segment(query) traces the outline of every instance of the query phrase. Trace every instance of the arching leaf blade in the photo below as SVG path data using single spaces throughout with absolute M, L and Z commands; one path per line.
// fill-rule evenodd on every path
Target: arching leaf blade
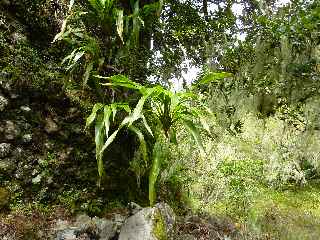
M 91 113 L 87 119 L 86 120 L 86 128 L 90 126 L 92 124 L 96 117 L 97 113 L 103 106 L 103 104 L 101 103 L 96 103 L 93 108 Z

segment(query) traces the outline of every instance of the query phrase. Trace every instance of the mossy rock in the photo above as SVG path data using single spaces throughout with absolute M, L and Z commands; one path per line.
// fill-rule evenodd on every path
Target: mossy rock
M 0 187 L 0 209 L 2 209 L 6 207 L 8 205 L 10 197 L 10 193 L 9 192 L 6 188 Z

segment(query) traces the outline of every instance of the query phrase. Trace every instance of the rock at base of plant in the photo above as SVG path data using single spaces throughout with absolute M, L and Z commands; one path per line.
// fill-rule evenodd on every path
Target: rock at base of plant
M 56 236 L 55 240 L 91 240 L 95 239 L 104 240 L 110 240 L 114 238 L 116 234 L 116 225 L 113 221 L 106 219 L 96 217 L 92 218 L 84 214 L 77 216 L 75 223 L 71 223 L 64 221 L 58 221 L 56 224 Z
M 149 240 L 168 240 L 170 233 L 173 229 L 173 226 L 175 221 L 175 217 L 171 208 L 166 204 L 161 203 L 153 207 L 144 208 L 132 216 L 128 218 L 122 227 L 120 233 L 119 240 L 142 240 L 140 239 Z
M 91 220 L 96 228 L 97 234 L 98 232 L 99 238 L 101 240 L 109 240 L 113 238 L 116 234 L 116 227 L 114 222 L 110 220 L 100 218 L 96 218 L 96 217 Z

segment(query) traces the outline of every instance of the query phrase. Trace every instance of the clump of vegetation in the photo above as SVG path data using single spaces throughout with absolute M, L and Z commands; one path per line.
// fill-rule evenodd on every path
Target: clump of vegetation
M 165 89 L 160 86 L 150 87 L 145 87 L 137 83 L 135 83 L 123 76 L 109 77 L 110 83 L 102 84 L 116 87 L 119 86 L 139 91 L 142 96 L 132 111 L 127 102 L 121 103 L 114 103 L 104 106 L 100 103 L 95 105 L 91 114 L 87 120 L 87 127 L 96 120 L 95 130 L 96 152 L 96 156 L 98 164 L 98 171 L 100 176 L 104 176 L 103 157 L 103 153 L 114 140 L 121 129 L 125 127 L 132 131 L 138 136 L 140 143 L 139 150 L 144 161 L 144 164 L 148 166 L 148 160 L 147 145 L 144 139 L 143 133 L 134 125 L 140 120 L 150 135 L 155 137 L 156 142 L 152 150 L 152 164 L 150 168 L 149 179 L 149 200 L 151 205 L 155 204 L 156 196 L 156 192 L 155 187 L 162 164 L 164 156 L 163 144 L 167 144 L 170 140 L 176 143 L 175 125 L 182 124 L 191 135 L 201 151 L 203 155 L 205 154 L 198 128 L 195 124 L 196 119 L 205 127 L 207 126 L 202 117 L 203 113 L 200 108 L 196 109 L 191 107 L 190 100 L 195 99 L 194 95 L 190 93 L 181 93 L 177 94 Z M 128 113 L 123 119 L 116 130 L 109 136 L 111 113 L 114 122 L 118 109 L 124 110 Z M 154 126 L 150 127 L 145 115 L 148 113 L 152 117 Z M 156 131 L 160 129 L 160 134 Z M 148 103 L 148 107 L 144 106 Z

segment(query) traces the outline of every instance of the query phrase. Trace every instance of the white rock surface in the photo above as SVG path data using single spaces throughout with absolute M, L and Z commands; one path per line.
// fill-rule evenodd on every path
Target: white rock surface
M 120 233 L 119 240 L 163 240 L 158 238 L 157 234 L 160 228 L 160 234 L 166 239 L 168 235 L 172 229 L 175 219 L 173 212 L 170 207 L 166 204 L 158 204 L 152 208 L 150 207 L 144 208 L 132 216 L 128 218 L 122 227 Z

